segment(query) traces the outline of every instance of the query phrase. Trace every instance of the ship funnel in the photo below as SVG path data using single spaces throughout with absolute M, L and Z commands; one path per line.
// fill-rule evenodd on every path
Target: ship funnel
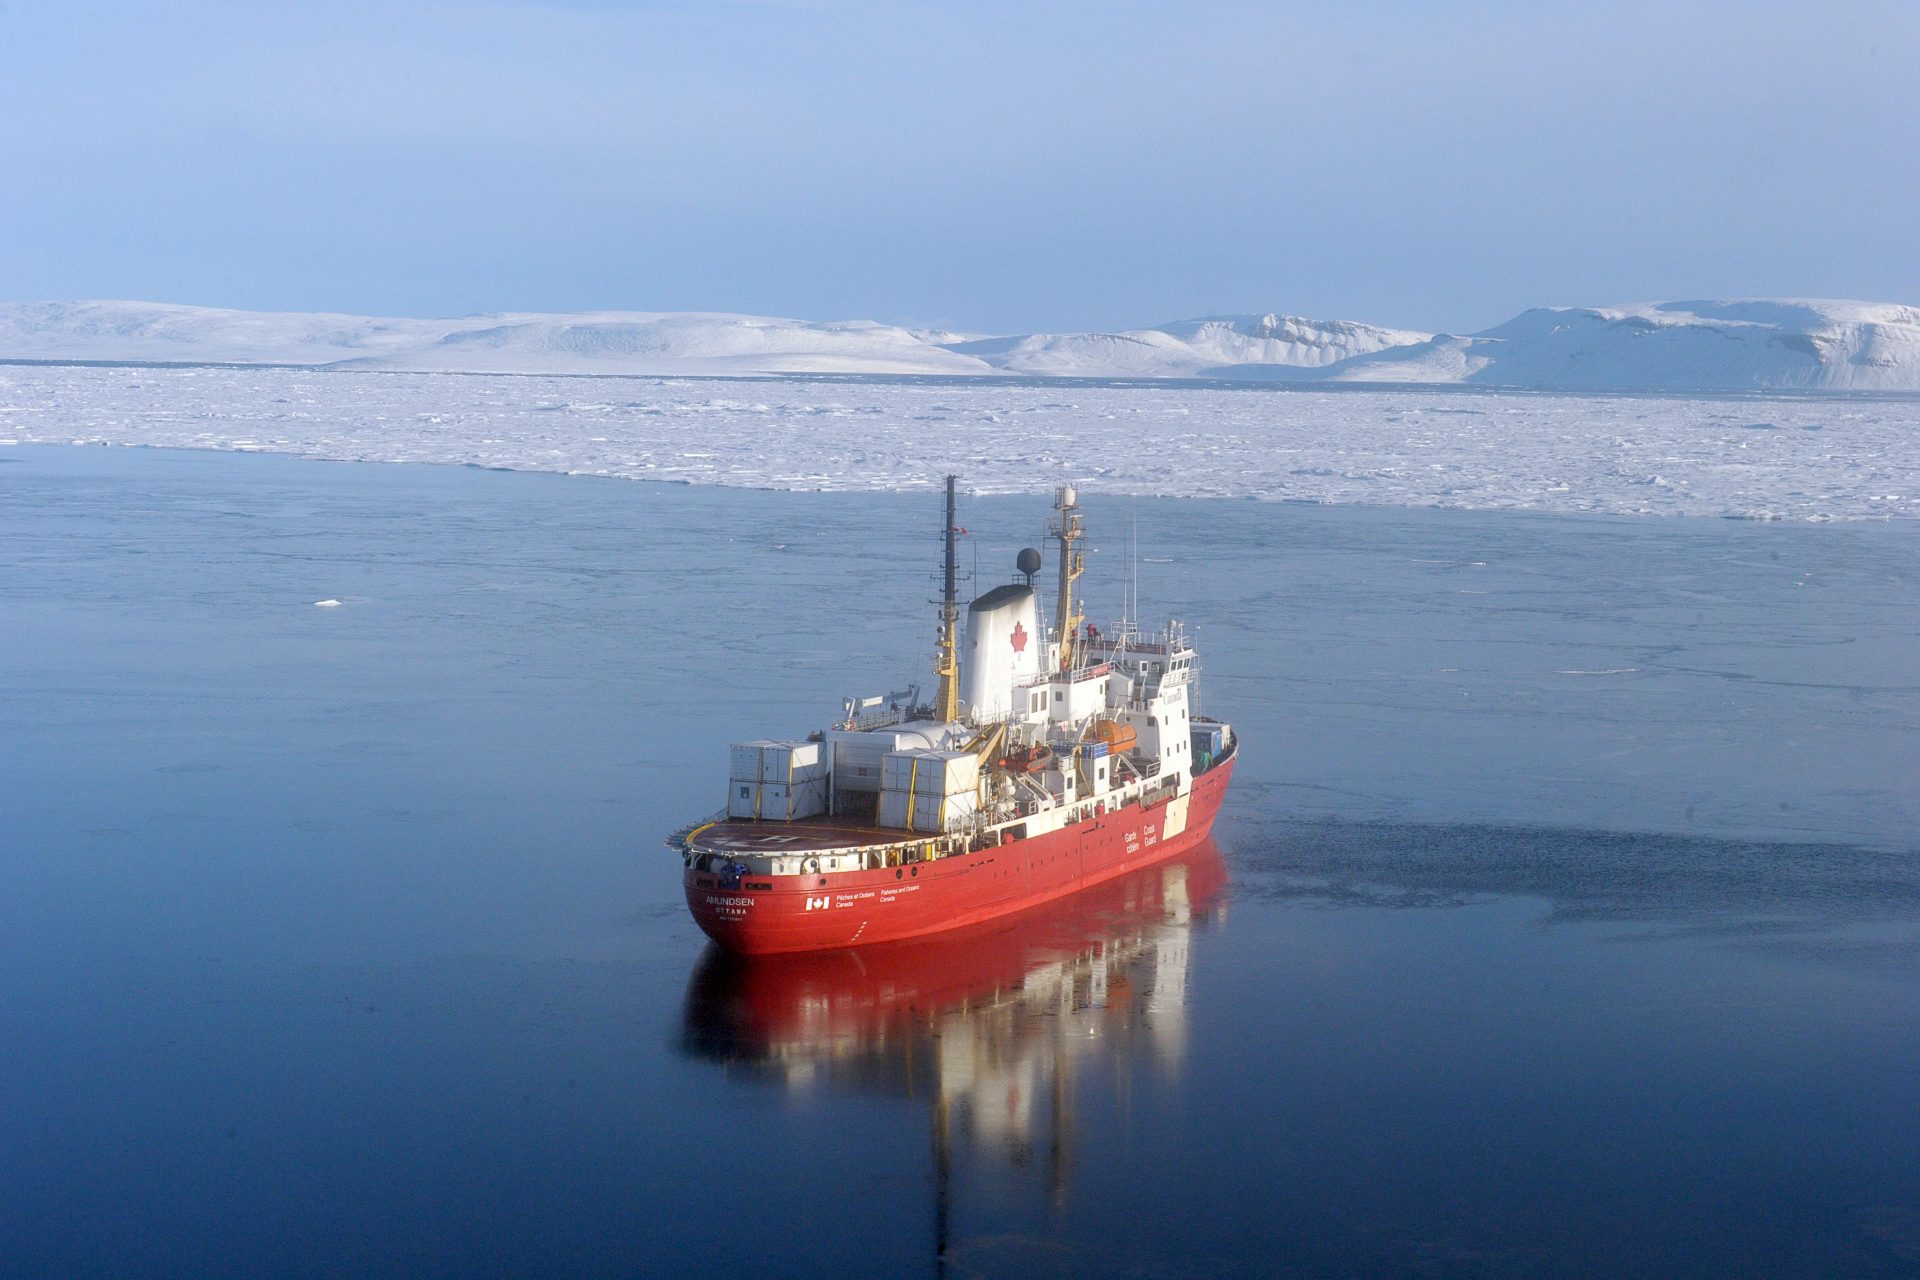
M 973 601 L 969 608 L 966 648 L 963 652 L 961 696 L 976 719 L 994 719 L 1014 710 L 1015 690 L 1040 673 L 1041 636 L 1038 627 L 1035 589 L 1025 584 L 1008 584 L 994 588 Z

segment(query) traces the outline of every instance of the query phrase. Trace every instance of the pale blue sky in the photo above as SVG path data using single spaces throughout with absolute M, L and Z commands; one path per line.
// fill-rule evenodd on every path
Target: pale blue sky
M 713 309 L 1008 330 L 1129 326 L 1212 312 L 1277 310 L 1455 331 L 1485 327 L 1529 305 L 1737 295 L 1806 295 L 1920 301 L 1920 3 L 1411 4 L 1063 3 L 551 3 L 406 0 L 145 4 L 0 0 L 0 300 L 125 297 L 244 307 L 429 315 L 512 309 Z

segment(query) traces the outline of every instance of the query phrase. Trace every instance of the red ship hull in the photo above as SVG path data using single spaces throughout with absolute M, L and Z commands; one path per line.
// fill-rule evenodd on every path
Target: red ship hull
M 1190 850 L 1208 837 L 1230 781 L 1236 752 L 1231 753 L 1193 780 L 1184 827 L 1174 836 L 1162 835 L 1168 804 L 1131 804 L 1060 830 L 965 854 L 901 867 L 751 880 L 738 889 L 718 887 L 713 876 L 689 867 L 682 878 L 688 905 L 699 926 L 723 948 L 748 955 L 835 949 L 913 938 L 976 924 L 1054 900 Z
M 1196 918 L 1214 911 L 1224 894 L 1227 868 L 1212 841 L 1200 841 L 1194 848 L 1039 908 L 973 928 L 885 946 L 752 959 L 710 948 L 690 979 L 685 1010 L 685 1045 L 695 1053 L 728 1060 L 777 1059 L 785 1049 L 834 1058 L 852 1044 L 904 1054 L 915 1037 L 927 1035 L 927 1019 L 957 1008 L 989 1007 L 998 994 L 1021 990 L 1031 974 L 1157 927 L 1170 918 L 1169 873 L 1177 869 L 1185 906 Z

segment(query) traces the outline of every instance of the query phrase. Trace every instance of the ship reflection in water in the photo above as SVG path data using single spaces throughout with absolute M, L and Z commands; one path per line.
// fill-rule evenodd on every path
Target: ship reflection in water
M 945 1251 L 948 1177 L 955 1144 L 1000 1154 L 1020 1166 L 1042 1157 L 1056 1204 L 1064 1200 L 1072 1174 L 1074 1080 L 1082 1068 L 1108 1058 L 1123 1068 L 1141 1062 L 1171 1077 L 1180 1070 L 1188 1039 L 1185 1020 L 1191 935 L 1195 929 L 1225 918 L 1226 867 L 1212 839 L 1184 854 L 1081 892 L 1060 902 L 973 930 L 856 950 L 744 958 L 710 945 L 689 982 L 682 1044 L 690 1054 L 758 1072 L 795 1090 L 816 1087 L 927 1100 L 936 1176 L 936 1248 Z

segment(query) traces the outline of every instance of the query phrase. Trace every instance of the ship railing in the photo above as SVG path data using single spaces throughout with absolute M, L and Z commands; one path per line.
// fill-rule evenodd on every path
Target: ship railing
M 1054 798 L 1050 792 L 1029 776 L 1019 775 L 1016 782 L 1016 791 L 1023 786 L 1030 794 L 1027 802 L 1037 806 L 1053 803 Z M 1028 809 L 1024 812 L 1030 813 L 1038 811 L 1037 807 Z
M 1175 778 L 1143 788 L 1139 801 L 1143 807 L 1150 808 L 1169 800 L 1178 792 L 1179 780 Z
M 1109 673 L 1112 669 L 1112 662 L 1104 661 L 1089 667 L 1076 667 L 1066 673 L 1073 682 L 1096 678 Z M 1057 671 L 1043 671 L 1012 686 L 1019 689 L 1028 689 L 1050 683 L 1064 673 Z
M 856 716 L 844 724 L 844 728 L 861 731 L 879 728 L 904 722 L 907 717 L 907 711 L 896 709 L 887 709 Z
M 1176 636 L 1171 643 L 1163 642 L 1125 641 L 1109 646 L 1117 659 L 1122 659 L 1136 655 L 1145 657 L 1188 656 L 1195 652 L 1191 642 L 1183 636 Z
M 1116 768 L 1124 768 L 1131 774 L 1133 782 L 1149 782 L 1158 776 L 1161 768 L 1161 762 L 1154 759 L 1143 764 L 1135 762 L 1129 755 L 1123 753 L 1118 755 L 1110 755 L 1109 759 L 1115 763 Z
M 669 835 L 665 841 L 667 847 L 680 854 L 683 858 L 689 854 L 691 837 L 700 831 L 727 819 L 728 811 L 724 807 L 705 818 L 688 824 Z

